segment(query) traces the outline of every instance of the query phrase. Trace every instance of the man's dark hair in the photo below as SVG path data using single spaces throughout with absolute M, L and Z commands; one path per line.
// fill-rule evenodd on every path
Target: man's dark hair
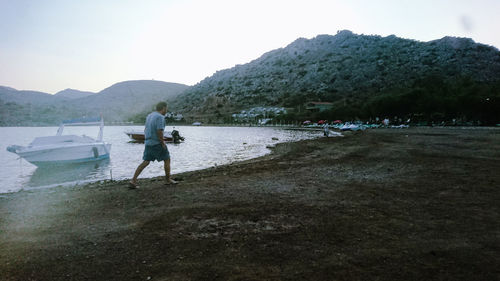
M 161 111 L 162 109 L 167 107 L 167 103 L 165 102 L 159 102 L 156 106 L 156 111 Z

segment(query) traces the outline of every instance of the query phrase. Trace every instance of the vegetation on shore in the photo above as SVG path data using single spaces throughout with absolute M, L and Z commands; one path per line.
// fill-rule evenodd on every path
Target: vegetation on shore
M 484 83 L 478 83 L 466 78 L 457 79 L 453 81 L 447 81 L 438 75 L 424 77 L 415 82 L 411 88 L 396 88 L 389 90 L 382 94 L 369 98 L 362 102 L 349 102 L 345 103 L 342 101 L 335 103 L 331 109 L 321 112 L 303 112 L 293 111 L 286 115 L 277 117 L 280 120 L 286 121 L 315 120 L 356 120 L 375 121 L 375 117 L 408 120 L 414 124 L 428 125 L 432 124 L 477 125 L 494 125 L 500 123 L 500 82 Z

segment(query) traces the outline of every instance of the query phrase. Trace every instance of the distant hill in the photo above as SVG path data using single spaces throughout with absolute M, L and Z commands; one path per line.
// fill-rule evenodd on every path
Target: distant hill
M 139 80 L 137 81 L 129 81 L 117 83 L 101 91 L 95 95 L 80 99 L 78 99 L 78 105 L 85 109 L 88 114 L 98 114 L 102 111 L 107 121 L 121 121 L 126 119 L 135 114 L 148 110 L 152 110 L 154 105 L 160 101 L 171 101 L 190 86 L 176 83 L 170 83 L 161 81 L 145 80 Z
M 19 104 L 23 104 L 44 105 L 49 104 L 54 101 L 54 97 L 50 94 L 36 91 L 30 91 L 24 90 L 20 91 L 10 87 L 0 86 L 0 98 L 4 103 L 11 102 Z
M 86 97 L 96 94 L 92 92 L 91 92 L 75 90 L 76 89 L 69 89 L 69 88 L 62 91 L 56 93 L 56 94 L 53 95 L 60 98 L 69 99 L 77 99 Z
M 38 92 L 20 91 L 7 87 L 0 87 L 0 126 L 23 125 L 55 125 L 64 119 L 86 116 L 97 116 L 102 113 L 106 121 L 124 121 L 137 114 L 146 110 L 152 110 L 154 105 L 160 101 L 170 101 L 186 89 L 187 85 L 150 80 L 138 80 L 117 83 L 95 94 L 76 90 L 67 89 L 54 95 Z
M 225 121 L 231 113 L 257 106 L 282 106 L 293 109 L 299 112 L 304 103 L 310 101 L 334 102 L 335 106 L 329 117 L 336 118 L 374 117 L 380 115 L 430 114 L 430 110 L 446 115 L 460 115 L 458 107 L 452 110 L 444 109 L 445 105 L 426 107 L 425 103 L 433 101 L 430 95 L 441 98 L 448 94 L 451 103 L 466 102 L 471 95 L 477 97 L 475 103 L 479 103 L 480 95 L 487 94 L 488 90 L 474 94 L 474 87 L 491 87 L 500 80 L 500 52 L 494 47 L 476 43 L 472 39 L 448 37 L 428 42 L 423 42 L 399 38 L 393 35 L 385 37 L 377 36 L 357 35 L 349 31 L 341 31 L 335 35 L 320 35 L 312 39 L 299 38 L 284 48 L 271 51 L 246 64 L 219 71 L 187 90 L 174 101 L 173 109 L 182 112 L 188 118 L 213 122 Z M 409 99 L 405 109 L 400 111 L 402 99 Z M 489 98 L 490 104 L 497 103 L 498 98 Z

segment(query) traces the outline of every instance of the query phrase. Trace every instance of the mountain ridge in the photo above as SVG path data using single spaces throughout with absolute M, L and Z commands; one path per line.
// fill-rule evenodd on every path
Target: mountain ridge
M 6 126 L 17 125 L 55 125 L 64 119 L 76 118 L 84 116 L 98 116 L 102 113 L 106 121 L 122 121 L 127 120 L 133 115 L 148 109 L 152 109 L 153 105 L 159 101 L 169 101 L 185 90 L 189 86 L 177 83 L 151 80 L 130 80 L 116 83 L 96 93 L 86 92 L 71 89 L 60 91 L 58 96 L 40 92 L 19 91 L 9 87 L 0 86 L 0 125 Z M 69 98 L 64 95 L 81 95 L 76 98 Z
M 391 35 L 384 37 L 376 35 L 358 35 L 346 29 L 334 35 L 319 35 L 311 39 L 298 38 L 285 47 L 269 51 L 249 63 L 218 71 L 190 88 L 174 100 L 173 108 L 192 120 L 206 118 L 208 122 L 223 122 L 231 113 L 257 106 L 281 106 L 298 109 L 306 101 L 325 101 L 358 107 L 372 99 L 399 89 L 406 91 L 414 88 L 429 76 L 435 76 L 444 83 L 453 84 L 459 80 L 468 79 L 480 84 L 497 83 L 500 78 L 500 52 L 496 48 L 475 42 L 469 38 L 461 38 L 449 36 L 427 42 L 401 38 Z
M 149 110 L 159 100 L 168 100 L 170 110 L 182 113 L 189 121 L 198 120 L 212 123 L 231 122 L 231 114 L 258 106 L 275 106 L 286 107 L 293 113 L 285 117 L 294 120 L 305 118 L 366 119 L 381 115 L 394 116 L 418 115 L 430 119 L 440 115 L 444 118 L 473 118 L 500 122 L 500 105 L 500 53 L 497 48 L 475 42 L 471 39 L 449 36 L 426 42 L 401 38 L 394 35 L 387 36 L 355 34 L 348 30 L 341 30 L 336 35 L 320 34 L 311 39 L 299 38 L 284 47 L 269 51 L 249 62 L 218 71 L 193 86 L 152 80 L 132 80 L 115 83 L 97 93 L 73 99 L 63 98 L 36 91 L 18 91 L 12 88 L 0 86 L 1 124 L 31 124 L 18 112 L 35 111 L 41 124 L 55 122 L 58 113 L 60 118 L 105 113 L 106 120 L 122 121 Z M 304 103 L 312 101 L 332 102 L 333 107 L 327 115 L 304 115 Z
M 54 94 L 54 96 L 62 98 L 71 99 L 77 99 L 85 97 L 96 94 L 96 93 L 93 92 L 76 90 L 76 89 L 67 88 L 67 89 L 60 91 Z

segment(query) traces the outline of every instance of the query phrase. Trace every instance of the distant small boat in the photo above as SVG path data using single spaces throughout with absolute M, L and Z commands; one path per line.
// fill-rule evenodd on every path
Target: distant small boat
M 389 127 L 391 128 L 400 129 L 405 128 L 409 128 L 409 125 L 402 124 L 400 125 L 393 125 Z
M 200 122 L 195 122 L 191 124 L 194 126 L 200 126 L 203 124 Z
M 67 120 L 62 122 L 55 136 L 37 137 L 27 146 L 12 145 L 6 148 L 8 151 L 16 154 L 33 164 L 39 166 L 54 164 L 63 164 L 96 161 L 109 158 L 112 145 L 103 141 L 103 133 L 104 123 L 102 118 L 84 118 L 79 119 Z M 99 125 L 100 128 L 97 140 L 87 136 L 67 135 L 62 135 L 65 126 L 82 126 Z
M 352 124 L 350 124 L 347 123 L 340 127 L 341 132 L 342 131 L 354 131 L 363 130 L 366 128 L 362 125 Z
M 175 143 L 179 143 L 182 141 L 184 141 L 184 137 L 181 137 L 178 131 L 174 130 L 170 132 L 168 131 L 164 131 L 164 141 L 167 142 Z M 129 136 L 134 142 L 139 142 L 141 143 L 145 141 L 145 135 L 144 131 L 126 131 L 125 134 Z

